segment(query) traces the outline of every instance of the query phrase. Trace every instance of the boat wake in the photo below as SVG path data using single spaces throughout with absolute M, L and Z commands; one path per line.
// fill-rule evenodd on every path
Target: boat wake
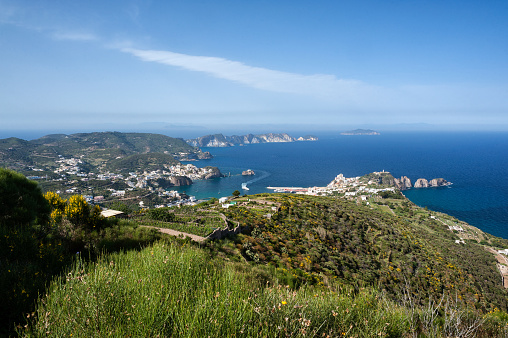
M 261 176 L 257 177 L 246 182 L 242 183 L 242 189 L 247 190 L 249 190 L 250 189 L 246 186 L 249 184 L 251 184 L 261 180 L 271 175 L 271 174 L 265 171 L 257 171 L 256 169 L 256 172 L 260 172 L 261 174 Z

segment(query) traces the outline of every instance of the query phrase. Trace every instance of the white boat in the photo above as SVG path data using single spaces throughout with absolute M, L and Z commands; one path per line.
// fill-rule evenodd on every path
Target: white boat
M 249 190 L 248 186 L 247 188 L 247 183 L 242 183 L 242 185 L 241 186 L 243 190 Z

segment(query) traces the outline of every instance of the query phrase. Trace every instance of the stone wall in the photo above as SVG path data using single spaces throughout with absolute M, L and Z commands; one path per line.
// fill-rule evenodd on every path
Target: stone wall
M 245 230 L 247 230 L 251 227 L 246 226 L 242 228 L 239 224 L 238 226 L 231 230 L 227 228 L 221 229 L 220 228 L 215 230 L 209 235 L 205 238 L 210 239 L 221 239 L 227 237 L 227 236 L 236 235 L 240 233 Z

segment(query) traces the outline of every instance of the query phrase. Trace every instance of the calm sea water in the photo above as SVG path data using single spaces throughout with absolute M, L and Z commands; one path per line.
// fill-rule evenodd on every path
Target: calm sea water
M 413 182 L 420 177 L 429 179 L 441 177 L 454 183 L 451 187 L 407 190 L 404 195 L 418 205 L 450 214 L 496 236 L 508 238 L 508 133 L 437 133 L 428 132 L 424 133 L 384 133 L 378 136 L 361 136 L 319 135 L 321 140 L 314 142 L 275 143 L 221 148 L 205 148 L 214 155 L 214 159 L 192 163 L 199 166 L 213 165 L 219 167 L 222 172 L 232 176 L 208 181 L 196 181 L 193 185 L 178 189 L 200 198 L 228 196 L 235 190 L 250 193 L 272 192 L 265 188 L 269 186 L 292 186 L 296 187 L 323 186 L 329 183 L 337 174 L 342 173 L 347 177 L 358 176 L 375 171 L 385 170 L 391 172 L 395 177 L 408 176 Z M 240 176 L 245 169 L 253 169 L 257 175 L 249 177 Z M 245 181 L 250 191 L 242 191 L 241 186 Z

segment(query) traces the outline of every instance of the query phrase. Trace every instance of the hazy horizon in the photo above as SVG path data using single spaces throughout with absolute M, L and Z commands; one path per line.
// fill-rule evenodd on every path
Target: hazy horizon
M 251 2 L 110 1 L 64 2 L 58 1 L 0 0 L 0 75 L 0 129 L 8 131 L 49 130 L 137 130 L 170 129 L 180 133 L 198 133 L 200 129 L 212 131 L 245 130 L 268 132 L 290 123 L 288 127 L 307 126 L 310 132 L 354 127 L 471 130 L 508 130 L 508 24 L 505 17 L 508 12 L 508 1 L 479 1 L 381 2 L 369 0 L 349 2 L 327 0 L 314 3 L 303 1 Z
M 458 132 L 508 132 L 508 128 L 502 126 L 481 128 L 477 126 L 445 126 L 426 124 L 401 124 L 399 125 L 387 125 L 383 126 L 369 125 L 361 125 L 327 126 L 327 128 L 305 128 L 305 126 L 291 126 L 283 125 L 261 126 L 215 127 L 197 127 L 189 126 L 180 128 L 176 127 L 170 128 L 137 128 L 133 127 L 105 128 L 92 129 L 88 128 L 78 129 L 73 129 L 7 130 L 0 129 L 0 139 L 4 139 L 14 137 L 26 140 L 33 140 L 47 135 L 56 134 L 65 134 L 67 135 L 79 133 L 106 132 L 147 133 L 163 134 L 171 137 L 189 139 L 207 135 L 218 134 L 222 134 L 226 136 L 252 134 L 281 133 L 287 133 L 294 137 L 310 135 L 325 137 L 339 136 L 341 132 L 357 129 L 372 129 L 381 133 L 438 132 L 447 132 L 451 133 Z

